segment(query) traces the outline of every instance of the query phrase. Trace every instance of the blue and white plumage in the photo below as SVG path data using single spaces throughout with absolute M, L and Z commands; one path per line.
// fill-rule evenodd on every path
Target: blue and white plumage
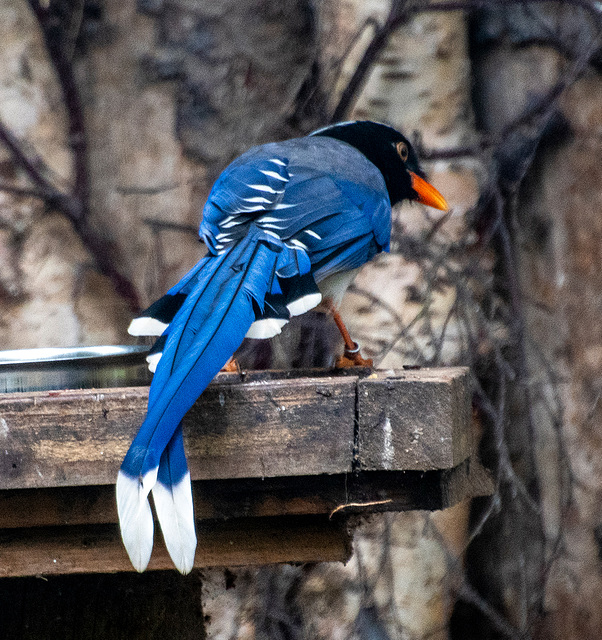
M 218 178 L 204 207 L 200 233 L 209 253 L 173 288 L 130 325 L 130 334 L 160 336 L 149 357 L 149 364 L 156 369 L 150 390 L 147 415 L 123 462 L 117 479 L 117 502 L 123 541 L 134 567 L 141 572 L 148 565 L 153 545 L 153 518 L 148 499 L 152 490 L 156 512 L 170 556 L 182 574 L 192 570 L 196 543 L 190 476 L 185 459 L 181 422 L 188 410 L 246 337 L 265 338 L 278 334 L 291 317 L 319 305 L 323 293 L 336 300 L 341 293 L 333 290 L 346 287 L 357 270 L 379 252 L 388 249 L 391 226 L 391 203 L 406 197 L 442 208 L 443 199 L 423 180 L 410 144 L 395 130 L 373 123 L 352 123 L 320 130 L 316 135 L 252 148 L 232 163 Z M 399 155 L 402 144 L 409 155 Z M 432 190 L 427 196 L 423 184 Z

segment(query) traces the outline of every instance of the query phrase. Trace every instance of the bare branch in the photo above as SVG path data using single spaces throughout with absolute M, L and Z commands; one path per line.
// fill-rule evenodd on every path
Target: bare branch
M 514 640 L 524 640 L 526 635 L 507 622 L 505 618 L 495 609 L 464 580 L 458 594 L 461 599 L 477 608 L 493 624 L 497 631 L 507 638 Z
M 23 197 L 33 197 L 45 201 L 47 201 L 52 198 L 52 194 L 41 190 L 28 187 L 24 187 L 0 181 L 0 191 Z
M 33 12 L 37 18 L 42 32 L 49 55 L 50 60 L 56 72 L 62 92 L 68 118 L 68 138 L 72 153 L 72 160 L 74 183 L 71 195 L 73 199 L 72 206 L 65 213 L 74 220 L 86 217 L 89 207 L 90 190 L 87 145 L 83 109 L 71 62 L 65 53 L 55 30 L 50 28 L 54 26 L 54 20 L 50 10 L 42 6 L 38 0 L 28 0 Z
M 15 162 L 21 167 L 32 181 L 38 188 L 41 193 L 44 193 L 46 198 L 60 199 L 66 196 L 57 189 L 49 182 L 39 167 L 39 162 L 34 163 L 28 156 L 23 149 L 21 144 L 13 133 L 9 129 L 4 122 L 0 119 L 0 140 L 11 153 Z
M 144 218 L 143 222 L 154 230 L 157 231 L 173 231 L 198 236 L 198 227 L 191 225 L 187 225 L 170 221 L 166 221 L 148 218 Z

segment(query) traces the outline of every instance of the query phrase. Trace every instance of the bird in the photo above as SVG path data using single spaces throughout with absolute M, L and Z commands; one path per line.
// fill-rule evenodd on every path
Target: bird
M 192 570 L 197 543 L 190 476 L 184 449 L 182 419 L 218 372 L 222 369 L 245 338 L 266 339 L 278 334 L 290 319 L 326 302 L 340 322 L 351 364 L 362 361 L 336 310 L 346 290 L 362 265 L 390 247 L 392 206 L 406 199 L 442 210 L 449 209 L 443 196 L 427 181 L 411 143 L 392 126 L 371 121 L 357 120 L 328 125 L 305 136 L 252 147 L 227 166 L 215 181 L 203 209 L 199 233 L 207 248 L 206 254 L 176 285 L 130 323 L 129 334 L 158 336 L 147 358 L 154 373 L 149 392 L 147 414 L 120 467 L 116 485 L 117 506 L 122 539 L 134 569 L 144 571 L 150 559 L 153 545 L 154 525 L 149 499 L 150 492 L 166 546 L 175 567 L 184 575 Z

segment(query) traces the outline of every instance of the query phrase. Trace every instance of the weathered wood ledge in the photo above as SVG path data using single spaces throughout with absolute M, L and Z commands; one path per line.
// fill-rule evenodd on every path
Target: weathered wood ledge
M 186 447 L 193 480 L 199 539 L 196 566 L 219 566 L 348 559 L 352 524 L 361 515 L 377 511 L 444 508 L 466 498 L 491 492 L 489 477 L 474 458 L 468 373 L 463 367 L 333 375 L 318 373 L 253 372 L 243 376 L 222 373 L 209 387 L 184 420 Z M 131 570 L 119 538 L 113 484 L 121 461 L 145 414 L 148 387 L 4 394 L 0 398 L 0 576 Z M 149 569 L 170 568 L 171 564 L 159 536 Z

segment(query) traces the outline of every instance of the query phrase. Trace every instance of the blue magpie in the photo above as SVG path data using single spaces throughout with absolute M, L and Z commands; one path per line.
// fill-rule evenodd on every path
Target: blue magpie
M 200 232 L 208 253 L 166 294 L 130 323 L 130 334 L 159 336 L 148 358 L 154 373 L 149 395 L 147 415 L 124 460 L 117 478 L 117 504 L 123 542 L 134 567 L 142 572 L 149 562 L 153 544 L 153 518 L 148 495 L 152 491 L 155 509 L 170 556 L 179 571 L 187 574 L 193 567 L 196 541 L 190 476 L 185 456 L 181 420 L 216 374 L 222 369 L 245 337 L 261 339 L 278 335 L 288 320 L 317 306 L 325 298 L 335 310 L 359 268 L 380 252 L 389 250 L 391 227 L 391 206 L 405 199 L 447 210 L 445 199 L 425 179 L 416 154 L 408 140 L 392 127 L 369 121 L 352 121 L 325 127 L 305 137 L 253 147 L 230 164 L 217 179 L 204 206 Z M 346 336 L 349 352 L 355 344 Z

